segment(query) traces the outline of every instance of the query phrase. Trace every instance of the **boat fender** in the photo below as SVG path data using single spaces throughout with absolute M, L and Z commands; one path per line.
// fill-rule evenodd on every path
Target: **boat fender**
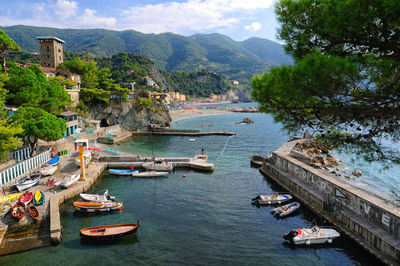
M 271 201 L 266 202 L 269 204 L 271 204 Z
M 306 245 L 310 245 L 311 243 L 308 239 L 305 243 Z
M 328 241 L 329 245 L 330 244 L 332 243 L 332 239 L 329 238 Z
M 280 202 L 282 201 L 278 201 L 278 204 L 282 203 Z

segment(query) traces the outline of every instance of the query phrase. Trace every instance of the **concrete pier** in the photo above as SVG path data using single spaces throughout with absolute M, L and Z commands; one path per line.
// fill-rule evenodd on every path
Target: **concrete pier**
M 272 179 L 291 193 L 300 201 L 311 209 L 317 214 L 323 217 L 359 243 L 377 257 L 383 262 L 390 265 L 400 265 L 400 211 L 399 207 L 388 201 L 352 185 L 343 181 L 322 169 L 317 169 L 290 156 L 290 152 L 296 144 L 297 140 L 286 143 L 272 154 L 263 164 L 259 171 L 264 175 Z

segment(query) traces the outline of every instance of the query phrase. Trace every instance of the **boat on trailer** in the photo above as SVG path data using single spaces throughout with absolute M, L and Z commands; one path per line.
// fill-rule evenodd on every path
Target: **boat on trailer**
M 123 209 L 123 202 L 121 201 L 110 201 L 108 202 L 73 202 L 74 207 L 77 211 L 86 212 L 103 212 L 108 211 L 119 210 Z
M 122 224 L 91 227 L 80 229 L 80 237 L 82 242 L 91 242 L 98 243 L 112 241 L 118 241 L 126 238 L 130 236 L 135 235 L 139 226 L 139 219 L 136 223 Z
M 108 191 L 107 189 L 103 195 L 93 194 L 88 194 L 80 193 L 80 197 L 85 200 L 93 202 L 100 202 L 111 201 L 115 200 L 115 198 L 114 196 L 110 196 L 108 195 Z
M 16 186 L 19 191 L 22 191 L 35 185 L 38 183 L 41 177 L 41 174 L 37 172 L 38 173 L 35 173 L 30 176 L 24 178 L 17 182 Z
M 288 201 L 292 199 L 292 197 L 289 193 L 283 192 L 277 192 L 271 195 L 259 195 L 251 200 L 253 204 L 261 205 L 276 204 L 280 204 L 284 202 Z
M 169 172 L 163 171 L 149 171 L 145 172 L 141 172 L 133 173 L 132 176 L 135 177 L 144 177 L 142 178 L 151 177 L 167 177 L 169 174 Z
M 302 228 L 294 229 L 284 235 L 284 239 L 291 241 L 294 245 L 300 245 L 304 244 L 306 245 L 315 244 L 332 243 L 334 239 L 340 237 L 340 233 L 338 232 L 336 228 L 330 227 L 324 227 L 314 226 L 310 228 Z
M 273 209 L 271 212 L 275 216 L 282 218 L 286 217 L 294 213 L 300 209 L 300 203 L 296 202 L 294 202 L 287 204 Z
M 139 171 L 135 169 L 136 170 L 132 169 L 110 169 L 108 170 L 110 174 L 117 175 L 132 175 L 134 173 L 138 173 Z

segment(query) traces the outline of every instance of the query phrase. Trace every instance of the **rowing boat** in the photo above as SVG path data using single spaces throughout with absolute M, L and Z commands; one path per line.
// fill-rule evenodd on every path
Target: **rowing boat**
M 120 240 L 132 235 L 136 235 L 137 230 L 139 226 L 139 219 L 136 223 L 122 224 L 101 226 L 84 228 L 80 230 L 81 241 L 86 242 L 92 242 L 97 243 L 101 242 L 116 241 Z
M 28 209 L 30 215 L 34 220 L 38 221 L 39 217 L 39 213 L 37 208 L 32 204 L 31 203 Z
M 41 190 L 37 190 L 33 198 L 33 204 L 36 206 L 42 205 L 44 202 L 45 198 L 44 194 Z
M 14 193 L 16 194 L 7 195 L 9 196 L 4 196 L 0 197 L 0 203 L 3 203 L 9 200 L 11 200 L 19 197 L 23 194 L 21 193 Z
M 37 184 L 39 181 L 41 177 L 41 174 L 39 173 L 35 173 L 28 177 L 26 177 L 17 182 L 16 186 L 19 191 L 22 191 Z
M 11 215 L 15 218 L 20 219 L 24 216 L 25 212 L 25 208 L 24 204 L 22 204 L 19 202 L 14 205 L 13 206 L 11 210 Z
M 80 197 L 85 200 L 93 202 L 102 202 L 115 200 L 115 198 L 114 196 L 110 196 L 108 195 L 108 191 L 107 189 L 103 195 L 93 194 L 88 194 L 80 193 Z
M 79 181 L 80 177 L 80 174 L 73 174 L 72 176 L 68 176 L 63 179 L 60 184 L 63 188 L 67 188 Z
M 54 174 L 55 170 L 56 171 L 58 167 L 57 165 L 46 165 L 40 169 L 39 172 L 43 175 L 41 176 L 46 176 Z
M 19 202 L 25 206 L 26 206 L 32 201 L 33 197 L 33 193 L 31 192 L 27 192 L 23 194 L 22 194 L 20 198 L 19 197 Z
M 290 194 L 282 192 L 278 193 L 278 192 L 271 195 L 259 195 L 256 197 L 252 199 L 252 203 L 257 205 L 260 204 L 264 205 L 273 204 L 279 204 L 288 201 L 292 199 L 292 197 Z
M 168 176 L 169 174 L 169 172 L 150 171 L 146 171 L 148 172 L 141 172 L 133 173 L 132 176 L 135 177 L 157 177 Z
M 128 169 L 110 169 L 108 170 L 110 174 L 119 175 L 133 175 L 131 174 L 139 172 L 138 170 Z

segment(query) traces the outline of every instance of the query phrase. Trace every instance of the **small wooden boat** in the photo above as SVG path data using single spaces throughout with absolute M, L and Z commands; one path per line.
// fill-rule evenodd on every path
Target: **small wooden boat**
M 67 188 L 79 181 L 80 177 L 80 174 L 73 174 L 72 176 L 68 176 L 63 179 L 60 184 L 63 188 Z
M 42 191 L 38 190 L 34 195 L 33 200 L 33 204 L 36 206 L 42 205 L 44 203 L 45 199 L 44 193 Z
M 34 173 L 34 174 L 28 177 L 26 177 L 17 182 L 16 186 L 19 191 L 22 191 L 35 185 L 38 183 L 41 177 L 41 174 L 39 173 Z
M 292 197 L 290 194 L 283 192 L 278 193 L 278 192 L 271 195 L 259 195 L 256 197 L 252 199 L 252 203 L 255 204 L 259 205 L 259 204 L 263 205 L 274 204 L 278 203 L 279 204 L 288 201 L 292 199 Z
M 85 200 L 93 202 L 100 202 L 111 201 L 115 200 L 115 198 L 114 196 L 110 196 L 108 195 L 108 191 L 107 189 L 103 195 L 93 194 L 88 194 L 80 193 L 80 197 Z
M 141 172 L 133 173 L 132 176 L 135 177 L 159 177 L 168 176 L 169 174 L 169 172 L 152 171 L 149 171 L 145 172 Z
M 288 216 L 300 209 L 300 203 L 296 202 L 292 202 L 283 206 L 275 208 L 271 211 L 274 215 L 280 218 L 283 218 Z
M 110 174 L 119 175 L 133 175 L 131 174 L 139 172 L 138 170 L 130 169 L 110 169 L 108 170 Z
M 59 156 L 57 156 L 53 158 L 47 162 L 47 165 L 58 165 L 59 161 Z
M 39 172 L 43 175 L 41 176 L 46 176 L 54 174 L 55 170 L 56 171 L 58 167 L 57 165 L 46 165 L 40 169 Z
M 289 240 L 294 244 L 299 245 L 304 244 L 308 245 L 313 244 L 332 243 L 334 239 L 340 236 L 340 234 L 335 228 L 331 227 L 322 227 L 314 226 L 311 228 L 305 228 L 299 229 L 301 228 L 291 230 L 291 231 L 284 235 L 284 239 Z
M 166 161 L 161 161 L 163 162 L 147 162 L 142 164 L 142 168 L 143 166 L 146 170 L 159 171 L 172 171 L 174 168 L 174 164 Z
M 137 230 L 139 226 L 139 219 L 135 225 L 135 223 L 125 224 L 111 225 L 92 227 L 84 228 L 80 230 L 80 237 L 83 242 L 93 242 L 97 243 L 101 242 L 116 241 L 126 238 L 132 235 L 136 235 Z
M 20 198 L 19 197 L 19 201 L 20 203 L 25 205 L 26 206 L 32 201 L 33 197 L 33 193 L 31 192 L 27 192 L 23 194 L 22 194 Z
M 31 203 L 28 209 L 30 215 L 33 219 L 37 221 L 39 218 L 39 214 L 38 209 L 33 205 Z
M 25 205 L 20 203 L 21 202 L 19 202 L 14 205 L 13 206 L 11 210 L 11 215 L 15 218 L 20 219 L 24 216 L 25 212 Z
M 73 202 L 74 207 L 77 211 L 88 212 L 102 212 L 115 210 L 119 210 L 123 209 L 123 202 L 121 201 L 110 201 L 108 202 Z
M 4 196 L 0 197 L 0 203 L 3 203 L 9 200 L 11 200 L 19 197 L 23 194 L 21 193 L 14 193 L 16 194 L 7 195 L 9 196 Z

